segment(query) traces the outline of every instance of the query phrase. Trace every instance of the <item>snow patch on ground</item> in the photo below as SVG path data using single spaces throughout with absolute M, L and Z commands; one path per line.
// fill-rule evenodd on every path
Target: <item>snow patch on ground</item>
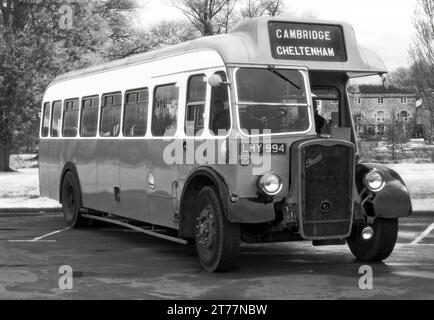
M 0 173 L 0 209 L 23 208 L 32 208 L 36 209 L 41 208 L 61 208 L 57 201 L 46 198 L 40 197 L 39 188 L 39 182 L 38 169 L 34 168 L 27 168 L 25 169 L 20 169 L 15 172 L 7 173 Z

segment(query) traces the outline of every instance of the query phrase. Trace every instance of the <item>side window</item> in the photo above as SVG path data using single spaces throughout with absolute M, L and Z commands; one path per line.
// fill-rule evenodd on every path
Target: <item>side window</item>
M 82 102 L 81 123 L 80 136 L 85 137 L 95 137 L 97 132 L 98 113 L 99 99 L 98 95 L 93 97 L 83 98 Z
M 44 137 L 48 137 L 49 132 L 49 128 L 50 110 L 50 103 L 48 102 L 46 102 L 43 107 L 42 119 L 42 123 L 41 136 Z
M 61 101 L 57 101 L 53 103 L 52 108 L 51 124 L 50 135 L 52 137 L 59 137 L 60 133 L 61 123 L 62 107 L 62 103 Z
M 179 89 L 174 83 L 170 85 L 160 86 L 155 88 L 154 95 L 153 109 L 152 118 L 152 132 L 153 136 L 161 137 L 164 136 L 172 136 L 175 134 L 177 127 L 177 113 L 178 109 Z
M 206 99 L 206 90 L 207 86 L 205 74 L 191 76 L 188 82 L 187 97 L 186 111 L 185 122 L 185 131 L 188 136 L 195 136 L 200 134 L 204 127 L 204 115 Z
M 126 137 L 143 137 L 146 135 L 147 127 L 148 108 L 149 102 L 149 92 L 147 88 L 142 90 L 134 91 L 127 92 L 125 102 L 124 120 L 123 129 L 123 135 Z
M 315 120 L 316 130 L 318 134 L 330 134 L 333 127 L 340 127 L 340 108 L 339 103 L 340 99 L 340 95 L 339 91 L 335 88 L 329 87 L 331 88 L 322 87 L 324 88 L 313 88 L 312 91 L 316 96 L 313 100 L 314 104 L 314 114 Z
M 69 100 L 65 101 L 64 105 L 63 118 L 63 126 L 62 135 L 65 137 L 76 137 L 78 132 L 78 126 L 79 104 L 79 99 L 72 99 L 74 100 Z
M 114 94 L 104 95 L 102 98 L 101 108 L 100 131 L 100 137 L 115 137 L 119 136 L 120 132 L 120 124 L 122 101 L 122 93 Z
M 225 84 L 218 87 L 212 88 L 211 96 L 210 117 L 210 130 L 214 135 L 219 136 L 224 136 L 230 128 L 230 111 L 228 93 L 228 88 Z M 216 72 L 221 77 L 223 81 L 227 81 L 227 78 L 224 72 Z

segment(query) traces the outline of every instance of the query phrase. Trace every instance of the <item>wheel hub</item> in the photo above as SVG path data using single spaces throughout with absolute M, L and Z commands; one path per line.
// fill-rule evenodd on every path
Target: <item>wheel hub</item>
M 212 248 L 214 246 L 216 235 L 215 220 L 215 216 L 210 208 L 205 208 L 199 215 L 196 222 L 196 239 L 200 245 L 208 249 Z

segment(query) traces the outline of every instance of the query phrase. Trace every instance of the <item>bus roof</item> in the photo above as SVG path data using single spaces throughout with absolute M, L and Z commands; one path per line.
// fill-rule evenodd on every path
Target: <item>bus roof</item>
M 230 65 L 256 64 L 263 65 L 285 65 L 305 67 L 310 70 L 314 70 L 346 72 L 350 77 L 357 77 L 387 73 L 387 69 L 379 56 L 369 50 L 358 45 L 353 28 L 348 23 L 334 21 L 269 17 L 264 17 L 247 20 L 236 27 L 228 34 L 204 37 L 177 45 L 150 52 L 139 54 L 104 64 L 68 73 L 57 77 L 52 84 L 73 78 L 85 76 L 137 64 L 149 62 L 193 51 L 204 50 L 215 50 L 222 58 L 225 64 Z

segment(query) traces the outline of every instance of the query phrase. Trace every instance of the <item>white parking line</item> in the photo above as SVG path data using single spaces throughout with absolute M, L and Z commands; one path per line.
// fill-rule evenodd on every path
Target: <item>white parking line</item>
M 433 223 L 422 233 L 413 241 L 412 240 L 411 244 L 417 244 L 421 241 L 427 236 L 434 230 L 434 223 Z
M 66 228 L 52 232 L 49 233 L 35 238 L 30 240 L 8 240 L 8 242 L 56 242 L 56 240 L 44 240 L 44 239 L 53 235 L 58 234 L 65 231 L 70 229 L 70 227 L 69 227 L 67 228 Z

